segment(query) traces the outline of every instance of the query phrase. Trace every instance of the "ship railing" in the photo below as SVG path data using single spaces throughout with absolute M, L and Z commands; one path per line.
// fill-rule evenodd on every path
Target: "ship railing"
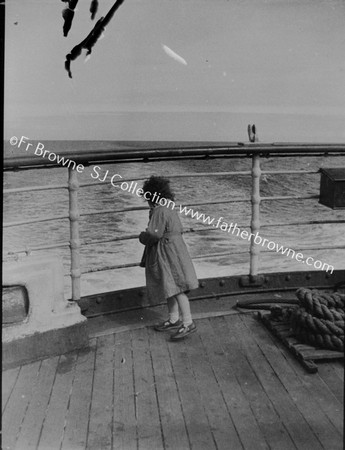
M 251 217 L 250 224 L 238 224 L 238 228 L 249 228 L 254 236 L 263 228 L 313 224 L 338 223 L 345 223 L 345 220 L 327 220 L 297 221 L 286 223 L 260 223 L 260 202 L 294 200 L 319 199 L 319 192 L 314 195 L 260 196 L 260 181 L 262 175 L 293 174 L 305 175 L 318 174 L 320 170 L 261 170 L 260 161 L 263 157 L 314 156 L 326 155 L 334 157 L 345 156 L 345 145 L 335 144 L 240 144 L 225 146 L 182 146 L 175 143 L 173 148 L 136 149 L 120 151 L 101 151 L 84 154 L 68 154 L 78 164 L 107 164 L 115 162 L 154 161 L 184 159 L 250 157 L 252 161 L 251 170 L 245 171 L 210 172 L 183 174 L 169 174 L 169 179 L 190 177 L 251 176 L 251 197 L 228 199 L 224 200 L 184 203 L 184 206 L 201 206 L 242 202 L 251 203 Z M 79 183 L 77 171 L 71 166 L 68 170 L 68 185 L 50 185 L 31 187 L 4 189 L 4 195 L 35 191 L 67 189 L 69 193 L 69 207 L 68 214 L 50 216 L 3 223 L 4 228 L 61 220 L 69 220 L 70 226 L 69 241 L 15 249 L 9 253 L 15 255 L 65 247 L 70 247 L 70 273 L 72 290 L 71 301 L 79 301 L 81 297 L 81 276 L 88 273 L 140 266 L 138 262 L 111 265 L 88 269 L 80 268 L 80 250 L 82 246 L 137 239 L 139 235 L 133 234 L 81 243 L 79 229 L 80 218 L 86 216 L 122 213 L 133 211 L 147 210 L 149 207 L 129 207 L 118 209 L 94 210 L 83 213 L 79 212 L 78 193 L 80 189 L 103 184 L 103 182 Z M 245 251 L 231 251 L 197 255 L 192 259 L 214 258 L 249 253 L 250 268 L 249 273 L 250 279 L 255 279 L 259 272 L 259 252 L 271 252 L 271 250 L 262 250 L 252 237 L 249 244 L 249 249 Z M 33 157 L 5 158 L 4 167 L 6 171 L 54 167 L 62 167 L 57 164 L 49 164 L 41 158 Z M 215 227 L 188 227 L 183 232 L 192 233 L 215 230 Z M 339 246 L 319 246 L 315 248 L 300 248 L 295 250 L 323 250 L 338 249 Z M 121 182 L 141 181 L 146 177 L 121 179 Z

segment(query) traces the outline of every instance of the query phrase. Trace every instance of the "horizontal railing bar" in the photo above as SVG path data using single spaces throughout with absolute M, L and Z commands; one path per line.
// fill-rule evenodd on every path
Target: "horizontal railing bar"
M 310 221 L 302 222 L 284 223 L 262 224 L 260 228 L 267 227 L 279 227 L 296 226 L 307 225 L 330 224 L 338 224 L 345 223 L 345 220 L 326 220 L 322 221 Z M 33 247 L 28 247 L 21 249 L 14 250 L 8 253 L 9 255 L 22 253 L 34 251 L 38 251 L 47 249 L 52 248 L 69 247 L 71 243 L 67 242 L 63 243 Z M 131 240 L 138 239 L 139 235 L 137 234 L 133 234 L 114 238 L 102 240 L 94 240 L 89 242 L 85 241 L 80 244 L 83 246 L 96 245 L 126 240 Z M 208 231 L 218 231 L 224 233 L 220 228 L 212 227 L 204 227 L 200 228 L 190 228 L 184 229 L 184 233 L 194 233 Z M 249 229 L 251 225 L 239 224 L 235 224 L 241 229 Z
M 93 162 L 146 160 L 151 158 L 161 160 L 171 157 L 180 158 L 199 156 L 248 156 L 258 154 L 268 154 L 276 156 L 282 156 L 287 154 L 309 156 L 315 156 L 315 154 L 345 153 L 345 144 L 280 143 L 207 143 L 185 142 L 162 142 L 142 148 L 145 143 L 129 141 L 127 142 L 113 142 L 119 148 L 111 150 L 101 150 L 85 153 L 77 151 L 71 151 L 62 155 L 78 164 L 89 164 Z M 56 163 L 47 163 L 47 159 L 35 155 L 15 157 L 4 158 L 4 170 L 10 170 L 28 167 L 64 167 Z
M 132 263 L 116 265 L 111 266 L 107 266 L 104 268 L 98 268 L 83 270 L 82 269 L 81 274 L 85 274 L 90 273 L 100 272 L 104 271 L 121 269 L 125 268 L 136 267 L 140 266 L 140 265 L 139 261 L 138 263 Z M 70 274 L 65 274 L 65 276 L 69 275 Z
M 107 266 L 102 268 L 98 268 L 88 269 L 80 273 L 84 274 L 104 271 L 121 269 L 123 268 L 136 267 L 140 266 L 140 262 L 136 263 L 131 263 L 116 265 Z M 193 256 L 192 260 L 207 258 L 216 258 L 226 256 L 239 255 L 244 254 L 248 254 L 249 250 L 245 251 L 235 252 L 226 252 Z M 322 247 L 312 248 L 305 247 L 307 248 L 292 249 L 296 253 L 303 251 L 325 250 L 336 249 L 345 249 L 345 247 L 339 247 L 335 246 L 333 247 Z M 263 253 L 274 253 L 281 254 L 273 250 L 265 249 L 260 252 Z M 64 274 L 67 276 L 70 274 Z
M 316 220 L 301 222 L 280 223 L 275 223 L 271 224 L 269 223 L 265 224 L 261 224 L 260 227 L 279 227 L 294 226 L 307 225 L 328 224 L 332 224 L 345 223 L 345 220 L 337 219 L 333 220 L 327 220 L 321 221 L 323 220 L 317 221 Z
M 287 200 L 291 199 L 295 200 L 308 199 L 318 199 L 319 197 L 319 195 L 310 195 L 308 196 L 278 196 L 260 197 L 261 202 L 262 201 L 281 200 Z
M 140 238 L 138 234 L 133 234 L 131 235 L 126 235 L 121 237 L 117 237 L 109 239 L 103 240 L 92 240 L 92 242 L 84 242 L 83 241 L 82 246 L 90 245 L 101 244 L 107 243 L 120 241 L 127 240 L 132 240 Z
M 262 169 L 261 174 L 276 175 L 274 174 L 285 175 L 283 174 L 289 175 L 293 174 L 314 175 L 320 173 L 320 170 L 263 170 Z
M 198 173 L 178 174 L 167 174 L 169 179 L 178 178 L 207 177 L 214 177 L 236 175 L 251 175 L 251 171 L 233 171 L 229 172 L 202 172 Z M 320 170 L 298 170 L 266 171 L 262 170 L 260 174 L 318 174 Z M 136 177 L 134 178 L 119 178 L 114 180 L 114 184 L 119 185 L 123 182 L 128 182 L 144 180 L 148 177 Z M 104 185 L 106 181 L 101 181 L 99 182 L 81 183 L 78 187 L 88 187 L 93 186 Z
M 52 221 L 56 220 L 60 220 L 69 219 L 69 215 L 62 215 L 60 216 L 51 216 L 44 218 L 40 218 L 27 220 L 4 223 L 3 222 L 3 227 L 9 227 L 25 225 L 42 222 Z
M 118 213 L 136 211 L 148 210 L 150 209 L 146 206 L 142 206 L 144 207 L 130 207 L 117 210 L 110 209 L 110 210 L 97 211 L 93 211 L 86 213 L 80 213 L 80 216 L 90 216 L 102 214 L 107 214 Z
M 268 171 L 263 170 L 262 169 L 261 174 L 317 174 L 321 172 L 318 170 L 266 170 Z
M 237 198 L 226 200 L 205 201 L 201 202 L 185 203 L 181 207 L 187 206 L 186 207 L 207 205 L 222 204 L 232 203 L 249 202 L 251 201 L 251 198 Z M 115 210 L 111 209 L 107 210 L 97 211 L 93 211 L 85 213 L 81 213 L 80 216 L 84 216 L 104 214 L 119 213 L 125 212 L 134 211 L 148 210 L 148 207 L 131 207 Z M 261 197 L 261 200 L 273 200 L 296 199 L 314 199 L 320 196 L 316 195 L 314 196 L 288 196 L 266 197 Z M 175 205 L 179 207 L 179 204 Z
M 301 251 L 310 251 L 329 250 L 340 250 L 345 249 L 345 246 L 326 246 L 324 247 L 303 247 L 296 249 L 290 249 L 296 252 L 297 253 Z M 275 250 L 266 249 L 261 252 L 262 253 L 276 253 L 281 254 L 281 252 L 278 252 Z
M 135 267 L 140 266 L 140 265 L 139 261 L 138 263 L 131 263 L 116 265 L 107 266 L 104 268 L 98 268 L 90 269 L 80 272 L 83 274 L 97 272 L 103 271 L 120 269 L 130 267 Z M 249 252 L 247 251 L 243 251 L 239 252 L 236 252 L 220 254 L 215 254 L 221 256 L 225 256 L 231 254 L 231 255 L 240 254 L 245 254 Z M 196 259 L 204 257 L 209 257 L 206 255 L 207 256 L 203 255 L 202 256 L 198 256 L 192 257 L 193 260 Z M 214 255 L 208 255 L 211 257 Z
M 249 253 L 249 249 L 248 251 L 237 252 L 233 252 L 229 251 L 227 252 L 210 254 L 200 255 L 195 256 L 191 259 L 199 259 L 213 257 L 219 257 L 231 255 L 236 255 L 244 253 Z M 302 247 L 297 249 L 290 249 L 297 253 L 301 251 L 313 251 L 337 249 L 345 249 L 345 245 L 344 247 L 335 246 L 327 247 Z M 265 249 L 260 251 L 262 252 L 260 253 L 273 253 L 282 254 L 281 252 L 277 252 L 276 250 Z M 287 248 L 289 247 L 285 246 L 283 246 Z
M 16 193 L 27 192 L 44 190 L 63 189 L 68 189 L 68 185 L 48 185 L 46 186 L 28 187 L 18 188 L 4 189 L 3 192 L 4 194 L 9 193 Z
M 97 211 L 93 211 L 86 213 L 81 213 L 80 216 L 85 216 L 94 215 L 105 214 L 118 213 L 134 211 L 148 210 L 149 208 L 145 206 L 143 207 L 133 207 L 125 208 L 117 210 L 110 209 L 110 210 Z M 207 205 L 229 203 L 243 202 L 247 202 L 251 200 L 250 198 L 246 198 L 244 199 L 239 199 L 223 200 L 206 202 L 188 203 L 183 204 L 182 207 L 185 206 L 189 206 L 187 207 L 194 206 Z
M 29 246 L 19 250 L 14 250 L 7 253 L 9 255 L 14 254 L 25 253 L 35 251 L 39 251 L 49 249 L 59 248 L 66 247 L 70 247 L 70 243 L 68 242 L 62 242 L 64 243 L 59 243 L 47 245 L 38 246 L 34 247 L 29 247 Z
M 244 155 L 230 154 L 225 155 L 214 155 L 188 156 L 180 156 L 159 158 L 151 159 L 140 157 L 142 158 L 130 159 L 122 159 L 120 164 L 139 162 L 158 162 L 162 161 L 166 162 L 171 161 L 185 160 L 189 160 L 198 161 L 208 159 L 210 160 L 219 158 L 228 159 L 233 159 L 241 157 L 245 158 L 249 157 Z M 263 156 L 272 157 L 286 158 L 294 156 L 304 156 L 308 157 L 327 156 L 331 156 L 333 158 L 341 157 L 342 159 L 345 155 L 342 150 L 341 152 L 333 152 L 329 155 L 329 152 L 313 153 L 305 155 L 301 154 L 287 154 L 283 153 L 279 154 L 263 154 Z M 58 167 L 51 165 L 41 165 L 37 166 L 33 165 L 25 166 L 19 165 L 21 166 L 15 167 L 4 168 L 4 171 L 21 171 L 37 169 L 52 169 Z M 115 160 L 101 160 L 99 161 L 95 161 L 88 163 L 83 162 L 86 167 L 92 164 L 113 164 Z
M 236 175 L 250 175 L 253 173 L 250 171 L 231 171 L 229 172 L 201 172 L 197 173 L 177 174 L 166 174 L 170 178 L 182 178 L 205 177 L 214 177 Z M 266 170 L 268 171 L 262 170 L 260 174 L 318 174 L 320 170 Z M 127 182 L 145 180 L 148 176 L 140 176 L 142 177 L 126 178 L 117 178 L 113 183 L 118 185 L 123 182 Z M 106 181 L 101 181 L 99 182 L 81 183 L 79 187 L 87 187 L 91 186 L 104 185 Z
M 202 172 L 198 173 L 178 174 L 173 174 L 161 175 L 166 176 L 170 179 L 175 178 L 181 178 L 204 177 L 215 177 L 233 175 L 251 175 L 251 171 L 235 171 L 231 172 Z M 144 180 L 149 176 L 140 176 L 142 177 L 128 178 L 118 178 L 112 182 L 118 186 L 123 182 L 139 181 Z M 91 186 L 104 185 L 107 181 L 100 181 L 102 182 L 81 183 L 78 187 L 87 187 Z
M 236 175 L 251 175 L 251 171 L 232 171 L 230 172 L 206 172 L 183 174 L 168 174 L 169 178 L 181 178 L 206 177 L 214 177 Z M 17 193 L 46 190 L 68 189 L 68 185 L 46 185 L 44 186 L 39 186 L 16 188 L 4 189 L 3 194 Z M 262 171 L 261 174 L 318 174 L 320 171 L 302 170 L 285 170 L 281 171 Z M 118 179 L 117 184 L 124 182 L 138 181 L 146 179 L 146 177 L 136 177 L 134 178 Z M 98 182 L 82 183 L 78 186 L 81 188 L 93 186 L 103 185 L 106 183 L 104 182 Z
M 4 223 L 2 227 L 10 227 L 49 221 L 67 219 L 70 217 L 67 215 L 62 215 L 60 216 L 52 216 L 44 218 L 40 218 L 27 220 Z M 125 208 L 117 210 L 109 209 L 111 210 L 93 211 L 85 213 L 80 213 L 80 216 L 89 216 L 103 214 L 109 214 L 136 211 L 148 210 L 149 208 L 145 206 L 141 207 L 133 207 Z M 220 200 L 201 202 L 187 203 L 181 206 L 197 206 L 206 205 L 223 204 L 232 203 L 247 202 L 251 201 L 251 198 L 236 198 L 234 199 L 224 200 Z M 261 197 L 261 201 L 282 200 L 287 200 L 292 199 L 296 200 L 309 199 L 318 199 L 320 195 L 312 195 L 310 196 L 283 196 Z

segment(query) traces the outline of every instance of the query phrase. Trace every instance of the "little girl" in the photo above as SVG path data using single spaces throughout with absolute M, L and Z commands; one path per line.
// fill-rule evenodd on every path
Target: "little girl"
M 175 208 L 174 196 L 170 188 L 170 181 L 162 177 L 152 176 L 143 185 L 143 195 L 150 205 L 149 223 L 146 231 L 141 233 L 139 237 L 140 242 L 146 246 L 141 264 L 145 269 L 148 296 L 157 299 L 167 299 L 169 315 L 168 320 L 158 324 L 154 327 L 156 331 L 177 330 L 171 337 L 172 340 L 179 340 L 196 331 L 196 327 L 192 320 L 189 301 L 187 294 L 190 290 L 198 287 L 198 282 L 193 264 L 182 236 L 183 228 Z M 182 321 L 179 316 L 179 308 L 182 316 Z

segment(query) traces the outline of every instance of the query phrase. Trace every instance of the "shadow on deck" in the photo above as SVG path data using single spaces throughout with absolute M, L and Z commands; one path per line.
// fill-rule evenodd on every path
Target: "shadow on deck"
M 343 449 L 343 363 L 338 361 L 318 362 L 319 372 L 309 375 L 278 341 L 263 326 L 251 313 L 240 314 L 224 310 L 211 314 L 201 309 L 195 314 L 198 331 L 183 342 L 170 342 L 168 333 L 157 333 L 149 325 L 162 310 L 156 309 L 115 315 L 89 321 L 91 339 L 89 349 L 50 358 L 6 371 L 3 376 L 3 449 L 73 450 L 86 448 L 91 450 L 110 449 L 176 450 L 191 449 L 203 450 L 222 449 L 232 450 L 283 449 Z

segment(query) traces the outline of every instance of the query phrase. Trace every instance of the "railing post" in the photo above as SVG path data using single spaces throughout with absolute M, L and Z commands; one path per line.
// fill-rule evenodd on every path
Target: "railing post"
M 79 186 L 76 170 L 69 167 L 68 185 L 69 195 L 69 210 L 70 232 L 71 269 L 72 295 L 72 300 L 76 301 L 80 300 L 80 279 L 81 275 L 80 266 L 80 253 L 79 224 L 78 192 Z
M 261 173 L 260 164 L 260 154 L 256 154 L 252 156 L 252 187 L 251 202 L 252 206 L 251 227 L 251 233 L 254 235 L 260 231 L 260 177 Z M 260 249 L 259 245 L 255 243 L 255 236 L 251 236 L 250 255 L 250 278 L 253 279 L 258 273 L 258 268 Z

